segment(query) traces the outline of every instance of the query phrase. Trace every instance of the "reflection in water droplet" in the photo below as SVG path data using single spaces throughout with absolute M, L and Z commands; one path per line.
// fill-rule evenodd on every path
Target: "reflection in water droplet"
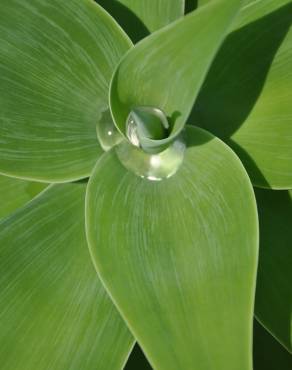
M 129 118 L 127 122 L 127 129 L 126 134 L 132 144 L 137 147 L 140 147 L 140 143 L 138 135 L 138 131 L 137 126 L 135 122 L 132 118 Z
M 151 181 L 160 181 L 168 178 L 172 176 L 176 173 L 183 161 L 185 149 L 185 144 L 181 135 L 165 150 L 157 154 L 149 154 L 125 140 L 115 147 L 117 155 L 122 164 L 130 171 L 141 177 Z
M 168 136 L 169 124 L 166 116 L 163 111 L 155 107 L 145 106 L 140 106 L 132 109 L 127 119 L 126 126 L 126 134 L 129 140 L 134 146 L 144 148 L 146 151 L 149 147 L 155 147 L 155 141 L 163 140 Z
M 102 113 L 101 117 L 96 126 L 96 131 L 98 140 L 102 148 L 106 151 L 110 150 L 113 146 L 117 145 L 122 140 L 122 136 L 117 130 L 114 124 L 109 110 L 107 109 L 106 111 L 102 112 Z

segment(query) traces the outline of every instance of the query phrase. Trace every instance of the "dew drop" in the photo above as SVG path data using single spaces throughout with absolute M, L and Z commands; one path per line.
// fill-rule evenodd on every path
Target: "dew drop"
M 122 136 L 117 130 L 112 119 L 111 115 L 109 110 L 107 109 L 106 111 L 102 112 L 101 117 L 98 122 L 96 126 L 96 131 L 98 140 L 102 148 L 106 151 L 110 150 L 113 146 L 117 145 L 122 140 Z

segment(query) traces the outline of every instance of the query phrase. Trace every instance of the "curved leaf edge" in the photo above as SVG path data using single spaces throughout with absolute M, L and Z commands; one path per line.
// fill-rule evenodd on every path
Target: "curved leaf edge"
M 291 348 L 290 348 L 280 339 L 272 332 L 269 328 L 261 319 L 257 314 L 254 314 L 254 316 L 258 323 L 274 338 L 288 353 L 292 355 L 292 337 L 291 340 Z
M 133 48 L 130 48 L 123 56 L 113 72 L 110 82 L 109 87 L 109 110 L 115 126 L 118 131 L 122 136 L 128 140 L 125 133 L 119 126 L 115 118 L 112 107 L 112 95 L 113 87 L 117 73 L 121 65 Z M 184 13 L 182 17 L 171 23 L 154 32 L 134 45 L 132 46 L 134 47 L 138 46 L 142 43 L 147 39 L 154 37 L 165 32 L 178 24 L 182 23 L 186 17 L 192 16 L 194 13 L 197 14 L 208 5 L 209 6 L 211 5 L 206 3 L 204 7 L 197 8 L 188 13 Z M 200 86 L 202 86 L 215 57 L 227 36 L 231 32 L 234 21 L 241 9 L 240 4 L 237 10 L 233 16 L 230 20 L 222 36 L 222 38 L 215 51 L 212 59 L 210 60 L 204 75 L 201 78 Z M 159 140 L 160 146 L 163 148 L 167 145 L 171 144 L 175 139 L 183 130 L 188 124 L 188 119 L 186 118 L 185 122 L 179 130 L 174 131 L 172 130 L 167 138 Z M 157 142 L 158 140 L 154 140 L 148 139 L 148 142 L 154 143 Z M 198 93 L 197 93 L 194 99 L 194 104 L 197 98 Z M 190 114 L 192 107 L 190 107 L 187 117 Z M 185 9 L 185 0 L 183 1 Z M 242 0 L 238 1 L 242 3 Z
M 153 368 L 154 369 L 160 369 L 153 359 L 151 354 L 146 347 L 142 345 L 143 340 L 140 342 L 140 337 L 137 333 L 131 320 L 123 311 L 107 287 L 107 286 L 99 271 L 98 263 L 94 257 L 92 245 L 90 238 L 89 225 L 88 216 L 89 218 L 89 209 L 88 192 L 86 189 L 85 200 L 85 230 L 88 248 L 91 259 L 99 279 L 107 294 L 119 313 L 129 330 L 140 346 L 147 359 Z M 253 200 L 253 206 L 254 219 L 256 222 L 256 233 L 255 237 L 257 245 L 256 257 L 254 266 L 254 276 L 257 276 L 259 256 L 259 219 L 256 199 L 252 184 L 247 172 L 241 161 L 235 152 L 223 141 L 206 130 L 196 126 L 185 125 L 185 129 L 189 129 L 196 128 L 205 133 L 211 140 L 214 139 L 219 141 L 223 146 L 228 151 L 232 154 L 240 166 L 245 177 L 246 182 L 250 189 Z M 256 278 L 254 278 L 254 282 L 252 287 L 253 294 L 250 315 L 254 316 L 256 288 Z M 253 338 L 253 320 L 251 320 L 249 330 L 250 338 Z M 253 339 L 250 342 L 250 353 L 252 354 L 253 348 Z M 98 167 L 98 163 L 102 156 L 101 156 L 95 166 L 92 173 L 94 173 L 96 168 Z M 91 177 L 90 176 L 87 186 L 87 190 L 91 181 Z M 116 150 L 113 147 L 110 151 Z M 127 171 L 126 167 L 124 171 Z M 162 181 L 168 181 L 166 179 Z M 251 362 L 252 360 L 252 355 L 251 356 Z M 107 153 L 102 154 L 106 155 Z

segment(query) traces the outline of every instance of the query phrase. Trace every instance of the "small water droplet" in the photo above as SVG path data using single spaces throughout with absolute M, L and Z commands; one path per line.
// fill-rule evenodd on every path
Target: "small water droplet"
M 122 140 L 122 136 L 117 130 L 112 119 L 111 115 L 109 110 L 108 109 L 103 112 L 102 111 L 101 117 L 98 122 L 96 126 L 96 131 L 98 140 L 102 148 L 106 151 L 110 150 L 113 146 L 117 145 Z

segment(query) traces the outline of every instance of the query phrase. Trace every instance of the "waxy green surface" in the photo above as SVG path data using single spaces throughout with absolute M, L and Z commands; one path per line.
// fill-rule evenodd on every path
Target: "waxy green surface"
M 90 370 L 94 369 L 105 370 L 121 370 L 133 343 L 133 339 L 98 279 L 90 258 L 85 237 L 84 216 L 84 203 L 86 184 L 73 184 L 53 185 L 28 204 L 9 217 L 0 222 L 0 357 L 2 370 L 52 370 Z
M 257 212 L 253 191 L 245 170 L 233 152 L 219 140 L 202 130 L 190 127 L 187 131 L 187 148 L 183 164 L 175 175 L 164 181 L 148 181 L 126 170 L 120 162 L 114 150 L 107 153 L 98 161 L 88 185 L 86 200 L 86 217 L 87 237 L 94 262 L 100 276 L 110 294 L 153 367 L 160 370 L 182 370 L 189 369 L 212 370 L 252 370 L 251 350 L 253 310 L 258 244 Z
M 0 18 L 0 172 L 17 177 L 41 180 L 45 182 L 60 182 L 78 179 L 88 176 L 102 150 L 97 140 L 96 126 L 108 111 L 108 96 L 109 82 L 114 69 L 122 56 L 132 44 L 127 36 L 111 17 L 100 7 L 91 0 L 50 1 L 34 0 L 27 1 L 13 0 L 2 0 Z

